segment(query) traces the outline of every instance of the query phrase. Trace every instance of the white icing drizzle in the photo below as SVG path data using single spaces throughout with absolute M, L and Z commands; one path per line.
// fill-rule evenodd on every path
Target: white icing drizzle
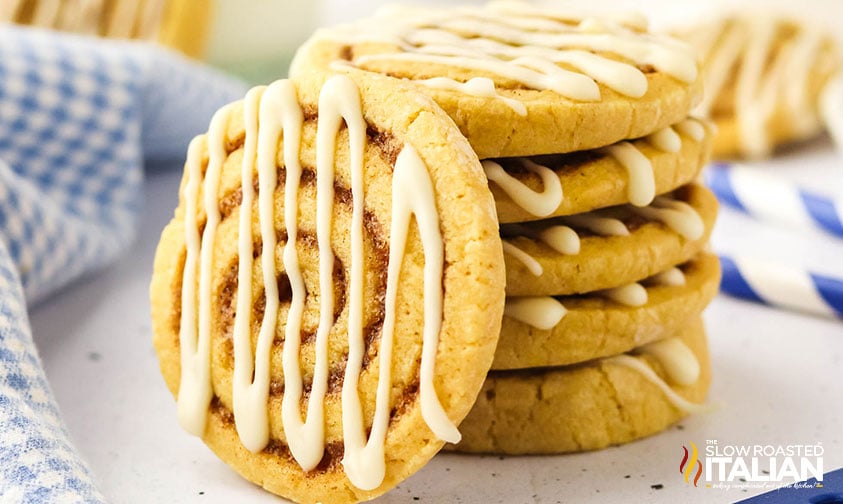
M 624 223 L 620 220 L 615 218 L 603 217 L 586 213 L 568 216 L 558 219 L 573 227 L 586 229 L 598 235 L 605 236 L 629 236 L 630 232 Z
M 233 412 L 235 419 L 235 425 L 243 445 L 252 452 L 257 452 L 265 446 L 268 440 L 268 422 L 266 416 L 265 399 L 261 400 L 258 408 L 250 407 L 261 394 L 254 392 L 261 387 L 253 385 L 252 376 L 254 372 L 254 382 L 262 383 L 263 374 L 255 371 L 255 364 L 260 360 L 252 355 L 251 340 L 252 286 L 253 246 L 251 221 L 254 196 L 253 177 L 253 170 L 257 148 L 257 139 L 255 134 L 258 128 L 258 105 L 265 88 L 257 87 L 249 91 L 244 100 L 244 125 L 245 129 L 244 154 L 241 168 L 242 190 L 242 199 L 240 209 L 238 248 L 238 286 L 244 286 L 237 290 L 236 309 L 233 327 L 233 352 L 234 356 L 233 387 Z
M 558 324 L 567 312 L 564 306 L 555 298 L 548 296 L 541 296 L 537 297 L 509 297 L 506 299 L 504 315 L 524 323 L 541 330 L 550 330 Z
M 537 90 L 552 90 L 561 95 L 575 100 L 594 101 L 601 99 L 598 82 L 626 96 L 639 97 L 647 91 L 647 78 L 637 66 L 650 65 L 684 82 L 695 81 L 697 73 L 695 61 L 689 48 L 666 37 L 642 33 L 611 20 L 600 20 L 571 11 L 565 12 L 538 10 L 527 5 L 509 3 L 480 8 L 464 8 L 444 10 L 392 7 L 376 18 L 319 32 L 316 38 L 358 42 L 384 42 L 396 45 L 402 52 L 363 55 L 355 58 L 354 63 L 364 68 L 377 61 L 406 61 L 424 64 L 437 64 L 489 73 Z M 599 53 L 610 53 L 630 63 L 606 57 Z M 558 63 L 565 63 L 571 70 L 559 67 Z
M 700 375 L 700 365 L 695 355 L 685 343 L 680 338 L 669 338 L 664 340 L 653 342 L 638 348 L 637 353 L 649 355 L 657 359 L 660 363 L 671 382 L 680 385 L 691 385 L 697 382 Z
M 385 475 L 385 440 L 388 427 L 392 385 L 391 368 L 398 282 L 411 221 L 417 223 L 424 253 L 424 322 L 419 384 L 422 415 L 434 435 L 447 442 L 459 442 L 460 434 L 437 398 L 433 380 L 443 312 L 442 286 L 444 251 L 433 187 L 426 165 L 412 146 L 404 145 L 393 171 L 389 262 L 374 417 L 367 437 L 358 388 L 364 351 L 363 312 L 364 245 L 363 240 L 365 123 L 358 88 L 348 76 L 334 76 L 326 82 L 320 94 L 316 146 L 316 229 L 319 258 L 320 316 L 314 347 L 315 360 L 313 382 L 308 401 L 306 422 L 301 419 L 302 378 L 300 366 L 301 326 L 306 293 L 297 253 L 298 191 L 302 174 L 299 154 L 304 117 L 292 82 L 284 80 L 249 91 L 244 102 L 245 132 L 238 245 L 239 260 L 237 306 L 233 332 L 235 365 L 232 387 L 235 424 L 243 445 L 254 453 L 264 449 L 269 439 L 268 422 L 269 358 L 279 310 L 277 280 L 274 199 L 279 138 L 283 134 L 285 170 L 284 221 L 288 236 L 282 255 L 292 294 L 286 322 L 282 361 L 285 390 L 282 401 L 282 424 L 291 454 L 306 472 L 318 464 L 324 453 L 324 402 L 328 377 L 328 338 L 334 326 L 334 253 L 331 247 L 336 139 L 342 123 L 348 127 L 352 206 L 348 333 L 349 351 L 341 395 L 344 444 L 343 466 L 352 484 L 367 491 L 379 487 Z M 186 257 L 183 279 L 180 342 L 182 374 L 178 398 L 180 424 L 192 434 L 203 436 L 211 396 L 210 361 L 211 277 L 214 239 L 220 218 L 218 199 L 221 166 L 225 158 L 225 132 L 233 106 L 226 106 L 213 116 L 207 137 L 210 162 L 202 180 L 202 138 L 194 139 L 189 148 L 184 189 Z M 266 302 L 254 354 L 251 347 L 251 322 L 253 251 L 252 208 L 254 203 L 253 168 L 256 163 L 258 175 L 258 212 L 262 245 L 261 264 Z M 204 196 L 206 223 L 200 243 L 198 222 L 200 189 Z
M 701 238 L 705 231 L 705 225 L 701 217 L 692 206 L 682 201 L 665 196 L 660 196 L 654 200 L 652 204 L 646 207 L 630 208 L 636 213 L 646 218 L 659 221 L 689 240 L 695 240 Z
M 213 266 L 213 255 L 216 230 L 220 217 L 217 199 L 222 165 L 226 155 L 224 146 L 225 129 L 232 111 L 231 106 L 225 106 L 215 113 L 211 120 L 207 137 L 209 160 L 203 182 L 201 172 L 201 140 L 197 138 L 192 141 L 188 149 L 187 178 L 184 191 L 186 256 L 182 285 L 182 305 L 179 340 L 180 344 L 181 373 L 178 397 L 178 418 L 181 426 L 190 433 L 199 436 L 204 434 L 208 409 L 212 394 L 210 374 L 211 273 Z M 197 218 L 200 183 L 204 185 L 203 190 L 206 221 L 200 244 Z M 199 260 L 198 296 L 196 290 L 197 254 Z
M 282 359 L 285 387 L 282 402 L 282 423 L 291 453 L 303 469 L 310 470 L 318 464 L 322 457 L 324 446 L 324 422 L 323 401 L 327 388 L 328 371 L 327 342 L 333 318 L 325 316 L 325 309 L 333 311 L 333 289 L 325 291 L 326 283 L 331 281 L 332 269 L 326 272 L 322 263 L 323 254 L 333 262 L 332 249 L 325 250 L 324 235 L 319 234 L 322 229 L 317 224 L 317 241 L 320 257 L 320 318 L 314 347 L 315 361 L 312 385 L 307 408 L 307 419 L 302 423 L 300 406 L 303 387 L 299 362 L 301 321 L 306 293 L 297 253 L 298 229 L 297 225 L 298 209 L 297 197 L 302 170 L 299 155 L 304 117 L 298 102 L 295 89 L 290 81 L 277 81 L 268 87 L 261 104 L 261 120 L 258 135 L 258 166 L 260 190 L 260 224 L 262 240 L 262 267 L 266 289 L 267 304 L 259 338 L 259 348 L 266 331 L 268 344 L 274 335 L 276 324 L 276 315 L 267 318 L 271 299 L 273 313 L 277 313 L 278 300 L 277 283 L 275 279 L 275 239 L 274 195 L 277 177 L 276 163 L 278 139 L 283 130 L 285 167 L 284 222 L 288 234 L 282 257 L 291 290 L 291 300 L 286 322 Z M 267 388 L 262 393 L 262 403 L 256 399 L 254 407 L 266 410 Z M 322 191 L 317 190 L 317 221 L 320 217 L 319 204 L 324 204 Z M 333 173 L 333 161 L 324 169 Z M 317 151 L 317 166 L 322 161 Z M 268 359 L 268 354 L 260 358 Z
M 538 233 L 538 237 L 549 246 L 560 253 L 568 255 L 575 255 L 579 254 L 581 242 L 577 233 L 572 228 L 562 225 L 554 225 L 543 230 Z
M 656 131 L 646 137 L 647 142 L 657 149 L 666 152 L 675 153 L 680 151 L 682 143 L 680 136 L 672 127 L 669 126 Z
M 399 247 L 403 251 L 411 215 L 415 216 L 420 233 L 425 256 L 424 275 L 424 329 L 420 379 L 420 391 L 423 418 L 434 433 L 442 440 L 456 444 L 462 437 L 455 425 L 447 417 L 437 398 L 433 385 L 434 360 L 438 345 L 438 336 L 441 325 L 443 293 L 441 288 L 444 258 L 444 250 L 435 203 L 433 186 L 424 163 L 412 146 L 406 145 L 398 157 L 393 178 L 393 218 L 390 245 L 390 271 L 395 273 L 391 293 L 393 304 L 397 288 L 397 279 L 403 254 L 396 253 Z M 388 284 L 386 299 L 390 299 L 390 289 Z M 396 311 L 387 309 L 386 316 Z
M 812 67 L 823 42 L 821 30 L 801 28 L 773 53 L 781 22 L 773 17 L 752 15 L 711 24 L 695 39 L 706 62 L 705 86 L 706 95 L 696 110 L 704 116 L 708 116 L 730 79 L 735 78 L 734 113 L 738 123 L 742 153 L 752 156 L 768 155 L 772 147 L 768 129 L 768 122 L 778 107 L 782 107 L 798 134 L 809 133 L 817 128 L 819 119 L 815 110 L 815 97 L 809 96 L 807 88 Z M 735 75 L 735 64 L 740 65 Z
M 474 77 L 465 82 L 461 82 L 447 77 L 437 77 L 429 79 L 415 80 L 411 82 L 433 89 L 440 89 L 458 91 L 472 96 L 487 97 L 498 99 L 517 114 L 523 117 L 527 115 L 527 110 L 525 105 L 520 101 L 502 96 L 497 91 L 493 80 L 482 77 Z
M 615 302 L 632 307 L 639 307 L 645 305 L 648 300 L 647 290 L 640 283 L 632 283 L 618 287 L 597 291 L 597 294 L 607 298 Z
M 610 156 L 617 160 L 627 171 L 629 179 L 628 186 L 628 196 L 630 203 L 636 206 L 645 206 L 650 204 L 655 196 L 655 183 L 653 167 L 649 159 L 645 156 L 630 142 L 623 141 L 612 145 L 598 149 L 598 151 Z
M 683 272 L 678 267 L 673 267 L 669 269 L 652 276 L 646 281 L 654 285 L 677 287 L 686 285 L 686 278 Z
M 503 249 L 504 253 L 518 260 L 526 267 L 529 272 L 535 276 L 541 276 L 543 273 L 543 269 L 541 265 L 535 258 L 512 243 L 506 240 L 502 240 Z
M 645 363 L 629 355 L 623 354 L 604 359 L 604 362 L 608 363 L 621 365 L 633 369 L 638 372 L 645 378 L 659 388 L 671 404 L 683 411 L 689 413 L 703 413 L 713 410 L 711 405 L 698 404 L 689 401 L 678 394 Z
M 702 141 L 705 137 L 705 127 L 700 121 L 693 118 L 686 118 L 673 126 L 678 133 L 684 136 L 686 136 L 697 142 Z
M 563 192 L 560 180 L 554 171 L 547 167 L 538 164 L 526 158 L 518 158 L 524 167 L 541 178 L 543 186 L 543 192 L 536 192 L 519 180 L 506 172 L 501 165 L 491 160 L 482 161 L 482 165 L 488 179 L 496 184 L 509 196 L 512 201 L 530 214 L 540 217 L 548 216 L 559 207 L 563 199 Z

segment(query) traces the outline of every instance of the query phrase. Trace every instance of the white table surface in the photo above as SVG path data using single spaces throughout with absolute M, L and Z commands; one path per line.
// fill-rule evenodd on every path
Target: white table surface
M 500 458 L 441 454 L 417 474 L 378 501 L 383 503 L 418 502 L 506 503 L 611 502 L 729 502 L 755 494 L 759 490 L 719 490 L 688 487 L 677 470 L 684 445 L 693 440 L 700 447 L 708 438 L 734 444 L 824 444 L 824 471 L 843 467 L 843 322 L 785 312 L 721 296 L 715 299 L 706 314 L 714 365 L 710 400 L 723 405 L 716 412 L 690 417 L 662 434 L 623 446 L 597 452 L 565 456 Z M 117 264 L 78 282 L 33 310 L 31 317 L 34 334 L 49 377 L 74 440 L 94 470 L 107 497 L 114 503 L 279 502 L 276 498 L 243 481 L 214 456 L 199 440 L 182 432 L 177 423 L 175 403 L 163 383 L 151 342 L 147 288 L 158 234 L 172 213 L 180 175 L 179 167 L 147 174 L 146 190 L 147 202 L 138 242 Z M 786 232 L 725 210 L 715 231 L 714 244 L 720 249 L 803 262 L 843 276 L 843 242 L 816 233 Z M 778 171 L 843 193 L 843 167 L 825 140 L 779 158 Z

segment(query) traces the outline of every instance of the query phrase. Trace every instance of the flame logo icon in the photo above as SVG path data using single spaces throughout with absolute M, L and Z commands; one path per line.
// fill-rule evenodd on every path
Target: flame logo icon
M 698 449 L 694 442 L 690 442 L 691 449 L 690 454 L 688 448 L 683 445 L 684 454 L 679 466 L 680 472 L 684 477 L 685 483 L 690 483 L 691 475 L 696 467 L 696 473 L 693 479 L 693 484 L 696 487 L 702 474 L 702 465 L 698 455 Z

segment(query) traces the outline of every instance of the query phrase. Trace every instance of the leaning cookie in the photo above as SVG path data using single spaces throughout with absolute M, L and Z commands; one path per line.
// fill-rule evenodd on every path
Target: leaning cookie
M 503 225 L 501 229 L 506 262 L 507 296 L 569 295 L 616 287 L 650 276 L 693 257 L 706 246 L 716 218 L 718 205 L 715 195 L 701 185 L 692 183 L 655 199 L 652 204 L 642 207 L 624 205 L 582 214 L 521 225 Z
M 613 17 L 584 16 L 574 10 L 540 8 L 522 2 L 492 2 L 483 7 L 465 7 L 440 9 L 397 7 L 382 10 L 375 17 L 320 30 L 298 51 L 290 70 L 291 75 L 330 68 L 340 71 L 350 66 L 407 80 L 432 97 L 455 121 L 481 159 L 572 152 L 608 145 L 623 139 L 641 137 L 684 119 L 702 93 L 693 51 L 683 43 L 669 37 L 647 33 L 647 21 L 639 16 Z
M 797 22 L 792 19 L 752 12 L 728 16 L 702 24 L 679 35 L 698 49 L 703 62 L 703 76 L 705 83 L 705 97 L 694 113 L 713 119 L 718 128 L 713 147 L 713 154 L 716 158 L 769 156 L 779 146 L 817 136 L 822 130 L 819 107 L 819 97 L 826 83 L 842 64 L 832 36 L 819 27 Z
M 701 253 L 689 262 L 667 269 L 652 277 L 613 289 L 588 293 L 578 296 L 532 296 L 507 298 L 505 314 L 492 368 L 500 370 L 567 365 L 628 351 L 636 347 L 675 334 L 691 319 L 698 316 L 717 293 L 721 275 L 718 257 L 707 253 Z
M 710 363 L 705 332 L 701 319 L 692 320 L 673 337 L 641 347 L 629 354 L 623 354 L 575 366 L 490 373 L 475 406 L 460 426 L 464 439 L 452 448 L 458 451 L 509 454 L 543 454 L 595 450 L 645 437 L 661 431 L 690 413 L 708 409 L 703 403 L 711 381 Z
M 202 438 L 215 453 L 244 477 L 275 493 L 302 503 L 358 502 L 381 495 L 424 465 L 445 443 L 461 437 L 456 427 L 472 406 L 492 360 L 504 304 L 503 259 L 494 208 L 479 161 L 448 117 L 429 99 L 396 80 L 350 72 L 341 76 L 312 75 L 251 90 L 243 101 L 224 107 L 213 117 L 208 134 L 195 138 L 189 149 L 179 206 L 163 234 L 156 256 L 151 292 L 154 341 L 165 381 L 177 400 L 181 426 Z

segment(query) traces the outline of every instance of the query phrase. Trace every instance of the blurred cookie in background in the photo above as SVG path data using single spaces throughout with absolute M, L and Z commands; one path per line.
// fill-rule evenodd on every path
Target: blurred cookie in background
M 817 26 L 796 20 L 792 17 L 748 13 L 725 16 L 696 26 L 678 35 L 697 48 L 703 69 L 705 95 L 695 112 L 712 119 L 720 130 L 714 140 L 713 156 L 717 158 L 761 158 L 771 156 L 776 147 L 817 137 L 824 129 L 819 100 L 826 84 L 841 65 L 840 56 L 832 35 Z
M 126 39 L 155 40 L 193 57 L 201 57 L 204 53 L 209 23 L 212 12 L 212 2 L 208 0 L 4 0 L 0 5 L 0 22 L 14 23 L 90 35 Z

